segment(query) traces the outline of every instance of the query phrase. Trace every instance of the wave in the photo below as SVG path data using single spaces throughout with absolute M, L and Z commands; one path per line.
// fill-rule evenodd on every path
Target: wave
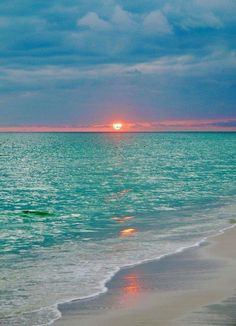
M 229 225 L 230 219 L 234 218 L 235 206 L 234 202 L 223 206 L 196 212 L 188 217 L 188 223 L 183 224 L 179 227 L 170 227 L 162 232 L 153 230 L 142 231 L 139 224 L 139 231 L 134 237 L 120 238 L 109 238 L 99 241 L 86 241 L 79 243 L 72 241 L 59 246 L 37 249 L 33 255 L 26 260 L 19 259 L 16 263 L 14 271 L 10 265 L 1 276 L 8 278 L 9 282 L 16 289 L 11 289 L 15 301 L 15 305 L 19 307 L 14 315 L 5 310 L 5 317 L 0 317 L 1 325 L 5 326 L 21 324 L 22 326 L 43 325 L 50 325 L 62 316 L 58 308 L 60 304 L 77 300 L 92 298 L 106 292 L 107 288 L 106 284 L 119 270 L 146 262 L 160 259 L 168 255 L 177 254 L 188 248 L 199 246 L 210 237 L 223 232 L 236 225 Z M 22 273 L 25 278 L 16 284 L 18 273 Z M 21 310 L 22 298 L 27 293 L 24 310 Z M 171 223 L 176 223 L 177 219 L 171 219 Z M 43 304 L 46 296 L 48 305 Z M 24 290 L 21 295 L 19 288 Z M 183 234 L 186 240 L 183 242 Z

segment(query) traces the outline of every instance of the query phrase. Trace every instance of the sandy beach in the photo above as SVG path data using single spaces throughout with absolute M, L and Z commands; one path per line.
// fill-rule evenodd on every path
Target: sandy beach
M 222 234 L 210 238 L 200 246 L 184 250 L 180 253 L 165 257 L 157 261 L 145 263 L 134 267 L 121 270 L 107 285 L 108 292 L 90 300 L 79 300 L 59 307 L 62 312 L 62 318 L 55 323 L 56 326 L 106 326 L 111 325 L 115 326 L 154 325 L 235 325 L 236 320 L 234 314 L 236 286 L 236 253 L 235 249 L 236 233 L 236 227 L 227 230 Z M 227 298 L 230 303 L 227 309 Z

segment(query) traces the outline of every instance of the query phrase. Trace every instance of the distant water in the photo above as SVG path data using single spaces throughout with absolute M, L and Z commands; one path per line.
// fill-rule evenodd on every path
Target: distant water
M 120 267 L 130 265 L 172 253 L 195 244 L 205 237 L 229 226 L 229 219 L 235 218 L 236 178 L 236 133 L 162 133 L 114 134 L 49 133 L 41 134 L 0 134 L 0 206 L 1 210 L 0 221 L 0 324 L 6 326 L 19 325 L 23 326 L 47 325 L 60 316 L 56 304 L 78 298 L 92 296 L 106 290 L 104 284 Z

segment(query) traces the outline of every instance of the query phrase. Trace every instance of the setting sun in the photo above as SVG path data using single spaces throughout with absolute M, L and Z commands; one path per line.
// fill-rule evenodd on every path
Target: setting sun
M 112 125 L 114 130 L 121 130 L 123 126 L 123 124 L 119 122 L 115 122 L 117 123 L 113 123 L 113 125 Z

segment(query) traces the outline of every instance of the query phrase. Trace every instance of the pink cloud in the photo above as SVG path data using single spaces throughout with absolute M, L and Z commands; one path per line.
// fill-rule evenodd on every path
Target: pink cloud
M 223 118 L 221 119 L 207 119 L 173 120 L 147 121 L 123 122 L 123 132 L 148 131 L 236 131 L 236 118 Z M 109 132 L 113 131 L 112 123 L 108 124 L 77 125 L 62 125 L 54 126 L 36 125 L 14 126 L 8 126 L 0 127 L 0 132 Z

